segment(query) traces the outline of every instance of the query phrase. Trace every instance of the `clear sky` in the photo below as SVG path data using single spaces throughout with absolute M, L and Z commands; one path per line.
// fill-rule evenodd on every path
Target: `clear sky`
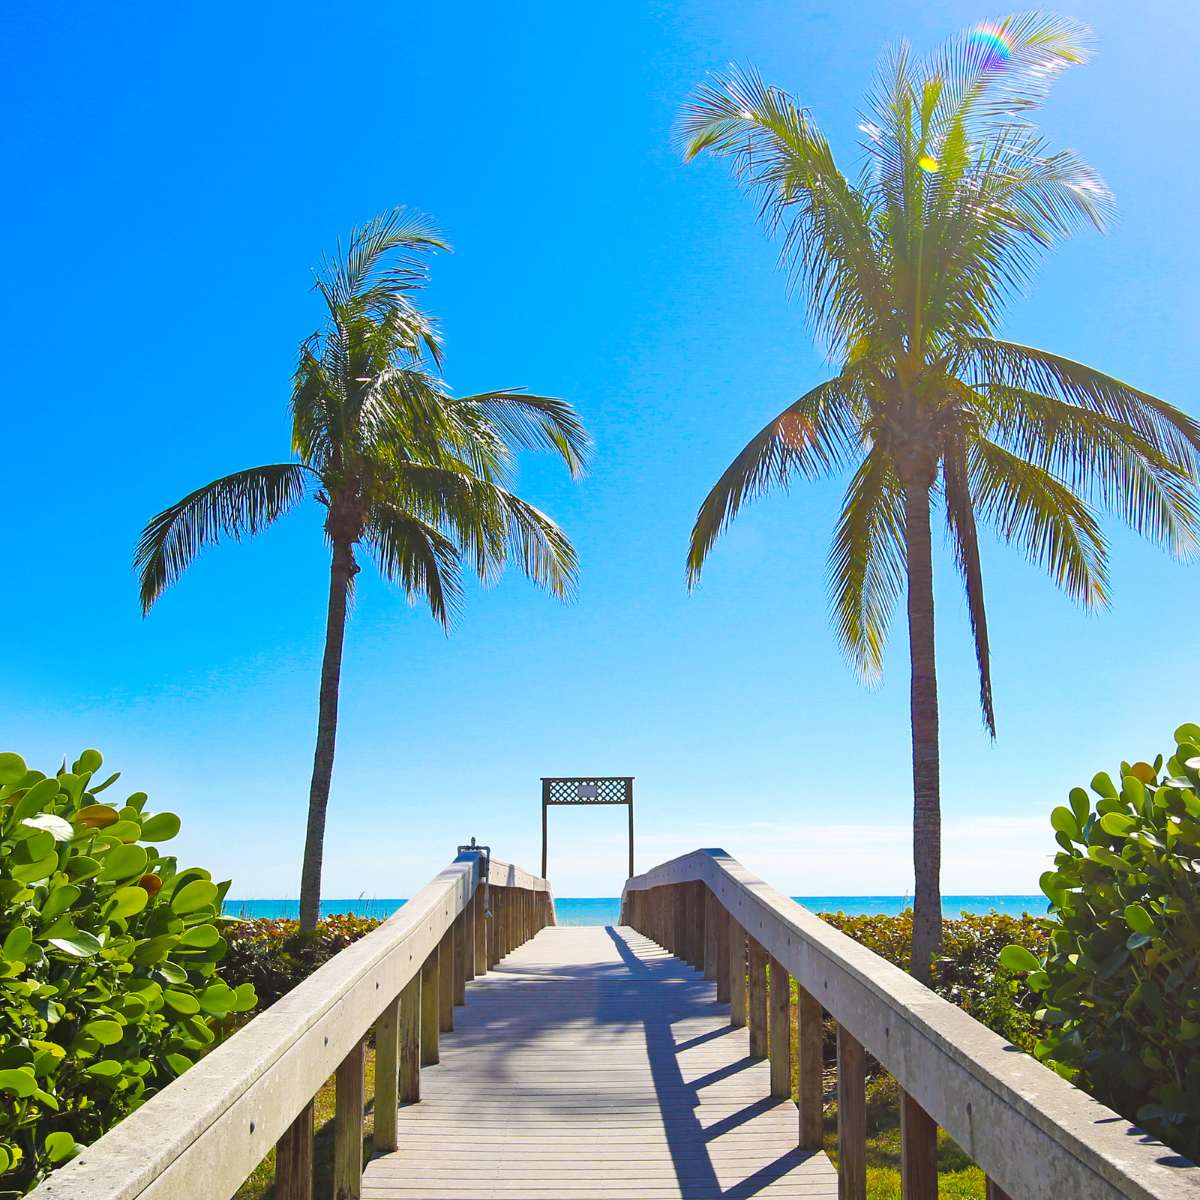
M 895 635 L 882 689 L 864 690 L 838 655 L 826 618 L 825 563 L 839 488 L 806 486 L 748 510 L 712 556 L 700 591 L 687 595 L 682 560 L 696 504 L 746 438 L 827 371 L 751 211 L 719 162 L 681 163 L 670 132 L 690 87 L 733 60 L 750 63 L 809 103 L 847 165 L 855 159 L 857 110 L 881 48 L 905 34 L 921 49 L 1000 11 L 965 2 L 508 4 L 38 4 L 10 3 L 3 49 L 4 337 L 0 741 L 44 770 L 89 744 L 184 822 L 180 856 L 233 879 L 235 897 L 295 897 L 312 746 L 327 567 L 316 505 L 253 542 L 210 550 L 143 621 L 129 559 L 148 516 L 215 475 L 288 456 L 287 397 L 297 343 L 320 319 L 308 269 L 339 234 L 384 208 L 405 203 L 437 218 L 456 250 L 437 259 L 428 304 L 445 322 L 448 380 L 460 391 L 519 385 L 572 399 L 596 437 L 595 467 L 580 485 L 547 460 L 524 459 L 521 489 L 565 524 L 582 556 L 581 596 L 565 608 L 515 577 L 473 595 L 451 638 L 364 570 L 348 639 L 324 894 L 408 895 L 473 834 L 503 858 L 537 866 L 541 774 L 636 774 L 641 866 L 700 845 L 722 845 L 781 888 L 800 893 L 898 893 L 911 888 L 906 648 Z M 1009 548 L 984 547 L 1000 739 L 983 733 L 962 602 L 944 548 L 938 575 L 946 892 L 1029 892 L 1053 847 L 1048 810 L 1098 769 L 1164 749 L 1176 724 L 1197 718 L 1196 574 L 1113 527 L 1113 611 L 1084 616 Z M 1013 304 L 1006 334 L 1085 360 L 1198 412 L 1194 9 L 1180 0 L 1069 2 L 1062 9 L 1094 26 L 1096 61 L 1063 77 L 1043 119 L 1051 136 L 1089 156 L 1114 187 L 1123 216 L 1109 237 L 1082 236 L 1052 258 L 1029 296 Z M 623 811 L 553 813 L 551 876 L 559 895 L 615 894 L 624 875 Z

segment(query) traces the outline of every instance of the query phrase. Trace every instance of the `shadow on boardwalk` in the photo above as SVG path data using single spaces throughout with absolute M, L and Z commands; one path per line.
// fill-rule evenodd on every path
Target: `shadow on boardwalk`
M 456 1009 L 456 1032 L 443 1036 L 442 1063 L 422 1072 L 423 1101 L 400 1112 L 400 1150 L 372 1160 L 364 1181 L 364 1200 L 539 1197 L 543 1200 L 666 1200 L 734 1200 L 756 1196 L 819 1199 L 836 1196 L 836 1178 L 825 1155 L 798 1151 L 796 1110 L 792 1102 L 769 1099 L 768 1067 L 747 1057 L 747 1032 L 728 1026 L 728 1007 L 716 1003 L 714 984 L 627 928 L 547 928 L 468 988 L 466 1008 Z

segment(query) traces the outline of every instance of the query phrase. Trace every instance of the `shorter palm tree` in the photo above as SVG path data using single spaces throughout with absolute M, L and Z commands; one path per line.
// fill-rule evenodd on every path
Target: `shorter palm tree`
M 257 534 L 309 496 L 323 506 L 331 563 L 317 728 L 300 893 L 301 928 L 310 929 L 317 923 L 326 819 L 334 758 L 347 606 L 363 547 L 371 554 L 384 577 L 403 587 L 411 602 L 423 600 L 436 620 L 448 629 L 461 599 L 463 562 L 486 584 L 497 579 L 512 555 L 529 578 L 562 600 L 571 596 L 577 579 L 577 555 L 556 522 L 516 495 L 509 485 L 516 446 L 549 450 L 559 456 L 576 479 L 583 473 L 591 441 L 570 404 L 512 388 L 455 398 L 440 378 L 440 338 L 431 320 L 414 304 L 414 295 L 427 281 L 427 252 L 445 245 L 428 222 L 397 209 L 355 229 L 346 250 L 324 261 L 315 282 L 326 308 L 325 325 L 302 343 L 292 389 L 292 445 L 298 459 L 236 472 L 205 485 L 155 516 L 144 529 L 135 555 L 145 613 L 208 543 Z

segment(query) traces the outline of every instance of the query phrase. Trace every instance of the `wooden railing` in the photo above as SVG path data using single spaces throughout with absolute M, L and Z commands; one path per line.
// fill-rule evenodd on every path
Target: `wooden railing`
M 866 1053 L 874 1057 L 899 1085 L 904 1200 L 937 1200 L 937 1128 L 942 1127 L 987 1174 L 989 1200 L 1200 1200 L 1200 1169 L 1118 1116 L 907 975 L 755 877 L 722 850 L 698 850 L 629 880 L 622 898 L 622 920 L 715 980 L 719 999 L 730 1003 L 732 1025 L 749 1025 L 750 1055 L 769 1059 L 772 1096 L 792 1096 L 792 1068 L 797 1066 L 798 1147 L 820 1150 L 823 1130 L 822 1019 L 825 1011 L 836 1021 L 839 1198 L 863 1200 L 866 1194 Z M 789 980 L 797 982 L 797 1033 L 793 1040 Z
M 335 1075 L 334 1193 L 338 1200 L 360 1196 L 363 1163 L 364 1055 L 369 1034 L 375 1037 L 374 1147 L 379 1150 L 395 1149 L 398 1105 L 420 1100 L 420 1066 L 438 1062 L 439 1034 L 453 1029 L 454 1007 L 464 1002 L 466 984 L 555 919 L 553 899 L 545 880 L 493 860 L 485 882 L 482 855 L 473 851 L 461 855 L 381 926 L 336 956 L 32 1192 L 35 1200 L 224 1200 L 235 1192 L 275 1145 L 275 1200 L 308 1200 L 313 1194 L 313 1096 Z M 485 890 L 492 915 L 485 918 Z

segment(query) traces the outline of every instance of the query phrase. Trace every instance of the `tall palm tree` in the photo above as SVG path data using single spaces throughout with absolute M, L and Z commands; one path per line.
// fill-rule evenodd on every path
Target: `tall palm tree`
M 1096 512 L 1113 511 L 1139 532 L 1184 556 L 1195 547 L 1198 514 L 1194 488 L 1200 425 L 1165 402 L 1081 363 L 995 336 L 1006 302 L 1029 279 L 1043 252 L 1082 224 L 1104 229 L 1112 197 L 1096 173 L 1072 151 L 1052 150 L 1028 119 L 1061 69 L 1085 61 L 1085 30 L 1072 22 L 1031 13 L 975 27 L 920 64 L 903 45 L 884 63 L 863 121 L 863 164 L 852 178 L 842 173 L 812 116 L 787 93 L 736 67 L 696 90 L 683 116 L 686 157 L 706 151 L 731 159 L 736 178 L 759 200 L 762 223 L 782 238 L 782 262 L 806 296 L 811 323 L 839 369 L 784 410 L 748 443 L 702 502 L 691 538 L 687 573 L 694 586 L 712 545 L 747 500 L 793 480 L 851 471 L 829 559 L 833 621 L 843 649 L 866 678 L 879 676 L 890 616 L 907 586 L 914 811 L 913 973 L 924 980 L 941 942 L 939 749 L 930 512 L 940 506 L 966 595 L 978 666 L 983 720 L 992 737 L 995 729 L 978 526 L 985 523 L 1005 542 L 1015 543 L 1073 598 L 1088 606 L 1106 604 L 1106 544 Z
M 293 461 L 251 468 L 213 481 L 158 514 L 145 527 L 135 555 L 144 613 L 176 581 L 203 546 L 226 536 L 255 535 L 309 496 L 325 507 L 324 530 L 332 554 L 318 720 L 300 891 L 301 928 L 312 929 L 318 919 L 324 835 L 335 748 L 340 679 L 346 618 L 360 547 L 369 550 L 384 577 L 402 586 L 412 603 L 423 598 L 435 619 L 448 629 L 460 600 L 463 559 L 484 583 L 495 580 L 513 554 L 528 577 L 560 599 L 572 594 L 578 569 L 574 549 L 554 521 L 508 489 L 515 446 L 556 452 L 575 478 L 583 472 L 591 440 L 568 402 L 509 389 L 455 398 L 440 378 L 440 339 L 434 326 L 413 301 L 427 279 L 425 254 L 444 245 L 430 224 L 397 208 L 354 230 L 346 249 L 323 261 L 315 285 L 326 307 L 324 326 L 301 343 L 291 398 Z

